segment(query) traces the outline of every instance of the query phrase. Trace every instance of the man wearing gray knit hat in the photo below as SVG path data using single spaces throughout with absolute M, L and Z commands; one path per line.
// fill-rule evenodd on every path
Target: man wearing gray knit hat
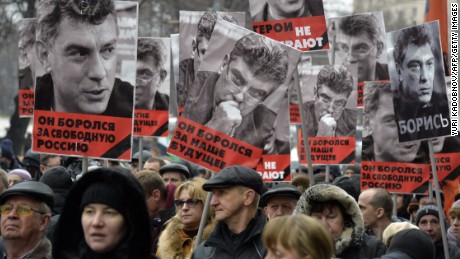
M 420 229 L 428 234 L 431 238 L 435 246 L 436 254 L 436 258 L 445 258 L 442 239 L 442 233 L 441 231 L 440 220 L 446 220 L 444 218 L 440 219 L 440 215 L 438 207 L 432 203 L 428 203 L 428 204 L 420 208 L 417 214 L 416 220 L 416 224 Z M 460 253 L 459 248 L 453 245 L 448 244 L 448 250 L 451 258 L 460 258 Z

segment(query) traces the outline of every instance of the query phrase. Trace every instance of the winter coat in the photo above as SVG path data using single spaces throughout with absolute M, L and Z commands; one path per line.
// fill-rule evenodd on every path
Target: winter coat
M 164 258 L 178 259 L 191 258 L 192 253 L 195 246 L 196 236 L 190 236 L 184 231 L 182 223 L 178 217 L 173 217 L 167 224 L 166 228 L 163 231 L 160 236 L 159 242 L 159 246 L 157 252 L 157 256 Z M 206 240 L 214 229 L 215 227 L 215 222 L 210 222 L 204 227 L 203 234 L 201 240 Z
M 44 235 L 39 241 L 37 245 L 27 254 L 21 257 L 21 259 L 50 259 L 51 257 L 51 243 Z M 1 236 L 0 239 L 0 256 L 6 255 L 6 250 L 4 242 L 5 242 Z
M 117 169 L 101 168 L 85 173 L 79 180 L 75 182 L 68 195 L 59 218 L 54 234 L 53 241 L 53 258 L 58 259 L 68 259 L 72 258 L 91 259 L 95 258 L 114 259 L 122 258 L 125 259 L 146 259 L 151 257 L 150 255 L 153 243 L 150 231 L 150 224 L 145 197 L 142 188 L 139 183 L 131 173 Z M 82 208 L 80 208 L 82 197 L 86 189 L 93 184 L 98 183 L 108 183 L 119 193 L 123 194 L 124 199 L 119 202 L 123 202 L 126 209 L 126 214 L 124 218 L 129 230 L 127 234 L 118 246 L 107 253 L 103 254 L 99 254 L 92 251 L 85 242 L 81 221 Z
M 265 223 L 265 215 L 260 211 L 258 211 L 254 219 L 251 220 L 245 230 L 239 234 L 235 234 L 230 231 L 225 223 L 221 222 L 217 223 L 215 230 L 213 231 L 208 239 L 200 244 L 194 252 L 191 258 L 198 259 L 209 259 L 211 258 L 226 259 L 240 258 L 263 259 L 266 253 L 266 250 L 262 242 L 261 236 Z
M 344 208 L 347 215 L 343 215 L 345 220 L 344 224 L 344 228 L 340 236 L 335 239 L 336 257 L 344 259 L 367 258 L 376 258 L 385 254 L 386 249 L 383 242 L 374 237 L 364 233 L 364 222 L 358 205 L 354 198 L 339 187 L 329 184 L 317 184 L 307 189 L 300 198 L 295 209 L 294 214 L 305 214 L 311 217 L 313 206 L 318 203 L 336 201 Z

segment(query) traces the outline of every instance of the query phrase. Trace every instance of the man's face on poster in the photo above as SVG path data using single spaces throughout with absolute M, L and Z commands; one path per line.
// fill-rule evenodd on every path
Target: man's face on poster
M 115 52 L 117 41 L 117 31 L 115 17 L 110 14 L 102 24 L 96 25 L 83 22 L 78 22 L 64 18 L 58 26 L 58 34 L 52 46 L 48 51 L 47 59 L 53 80 L 54 88 L 54 103 L 56 111 L 91 114 L 100 114 L 105 111 L 113 89 L 115 77 L 117 57 Z
M 374 156 L 376 161 L 381 162 L 412 162 L 415 158 L 420 145 L 420 141 L 405 143 L 400 143 L 398 137 L 397 125 L 395 119 L 393 102 L 391 94 L 380 94 L 378 102 L 378 108 L 373 116 L 371 117 L 369 122 L 370 130 L 372 134 L 374 142 Z
M 365 32 L 355 36 L 350 36 L 339 30 L 336 39 L 336 59 L 335 63 L 338 64 L 351 65 L 351 70 L 357 69 L 358 77 L 358 82 L 370 81 L 374 81 L 376 64 L 381 53 L 382 49 L 373 42 Z
M 194 53 L 194 68 L 195 74 L 196 74 L 205 54 L 208 47 L 209 41 L 209 40 L 204 37 L 200 37 L 195 40 L 194 41 L 193 45 Z
M 337 93 L 331 89 L 331 88 L 324 84 L 321 84 L 316 86 L 315 102 L 314 103 L 315 116 L 318 122 L 325 114 L 330 114 L 336 122 L 340 118 L 342 114 L 348 99 L 348 93 Z
M 155 95 L 162 81 L 161 78 L 161 68 L 154 65 L 154 61 L 152 56 L 148 56 L 142 60 L 138 59 L 137 64 L 136 71 L 136 106 L 135 104 L 136 109 L 153 109 Z
M 433 84 L 435 68 L 435 60 L 429 44 L 428 43 L 421 46 L 417 46 L 413 44 L 408 45 L 406 49 L 404 58 L 401 64 L 397 66 L 400 76 L 400 80 L 402 83 L 402 93 L 406 99 L 415 100 L 423 104 L 427 104 L 430 102 L 433 90 Z
M 260 76 L 256 77 L 252 71 L 251 67 L 240 57 L 234 57 L 224 68 L 216 84 L 214 93 L 215 107 L 222 102 L 229 101 L 234 101 L 238 103 L 238 108 L 241 112 L 242 116 L 246 115 L 253 111 L 260 103 L 264 101 L 267 96 L 275 90 L 279 85 L 277 82 Z
M 292 14 L 296 14 L 300 12 L 304 6 L 305 4 L 305 0 L 267 0 L 268 5 L 270 6 L 270 10 L 283 17 L 288 18 L 292 16 Z

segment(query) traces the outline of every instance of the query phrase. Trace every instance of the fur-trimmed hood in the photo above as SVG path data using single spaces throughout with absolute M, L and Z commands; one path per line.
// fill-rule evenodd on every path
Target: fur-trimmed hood
M 186 237 L 182 231 L 183 227 L 184 227 L 179 218 L 175 216 L 168 221 L 166 227 L 161 234 L 159 240 L 159 245 L 157 253 L 161 258 L 182 259 L 187 259 L 191 258 L 195 245 L 196 237 L 190 238 Z M 215 220 L 210 222 L 208 222 L 203 231 L 201 242 L 207 239 L 214 229 L 216 224 Z M 183 255 L 183 245 L 186 240 L 191 240 L 191 249 L 189 254 Z
M 340 203 L 350 217 L 352 222 L 345 222 L 343 231 L 340 237 L 336 238 L 335 242 L 336 254 L 339 255 L 349 247 L 360 246 L 362 242 L 364 233 L 364 222 L 358 205 L 354 198 L 347 193 L 342 189 L 336 186 L 329 184 L 318 184 L 313 186 L 312 186 L 305 191 L 300 198 L 295 209 L 294 214 L 304 214 L 311 216 L 312 212 L 311 211 L 313 206 L 317 203 L 332 201 L 336 201 Z

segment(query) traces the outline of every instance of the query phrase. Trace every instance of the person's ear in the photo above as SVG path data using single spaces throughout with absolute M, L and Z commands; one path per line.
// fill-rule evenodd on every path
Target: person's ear
M 218 74 L 221 74 L 226 68 L 227 70 L 228 65 L 230 61 L 230 59 L 229 54 L 226 54 L 218 71 Z
M 249 189 L 244 192 L 244 205 L 248 206 L 252 204 L 252 203 L 255 198 L 255 191 L 251 189 Z
M 384 214 L 384 209 L 382 208 L 378 208 L 377 211 L 377 218 L 382 218 Z
M 161 198 L 161 193 L 159 189 L 156 189 L 152 191 L 151 196 L 152 198 L 153 196 L 153 198 L 157 203 Z
M 39 40 L 37 41 L 36 42 L 36 52 L 41 64 L 42 64 L 43 68 L 46 72 L 46 73 L 50 73 L 51 72 L 51 68 L 50 63 L 48 59 L 50 54 L 44 42 L 43 42 Z
M 46 231 L 47 228 L 50 222 L 51 216 L 50 214 L 44 214 L 41 219 L 40 225 L 39 226 L 39 230 L 42 232 Z

